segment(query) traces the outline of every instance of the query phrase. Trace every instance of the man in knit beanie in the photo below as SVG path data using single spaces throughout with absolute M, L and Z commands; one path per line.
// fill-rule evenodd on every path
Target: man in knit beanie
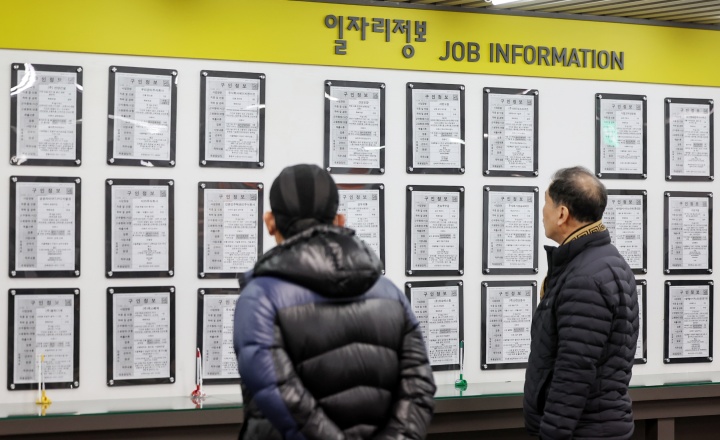
M 273 183 L 270 192 L 271 212 L 265 213 L 264 220 L 269 233 L 275 237 L 278 245 L 263 255 L 252 270 L 241 279 L 242 291 L 235 310 L 234 345 L 242 381 L 245 420 L 240 439 L 423 439 L 433 412 L 435 386 L 420 329 L 405 297 L 390 281 L 381 275 L 382 265 L 376 254 L 349 229 L 344 228 L 344 217 L 337 214 L 338 192 L 332 177 L 324 170 L 314 165 L 297 165 L 284 169 Z
M 297 165 L 284 169 L 274 181 L 270 191 L 270 198 L 271 212 L 265 213 L 264 220 L 271 234 L 275 236 L 277 243 L 304 230 L 321 224 L 343 226 L 345 221 L 344 215 L 337 213 L 339 200 L 337 187 L 331 176 L 324 170 L 315 165 Z

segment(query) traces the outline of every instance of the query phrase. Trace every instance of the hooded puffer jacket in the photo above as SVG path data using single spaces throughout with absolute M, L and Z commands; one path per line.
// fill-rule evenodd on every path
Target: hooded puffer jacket
M 435 387 L 421 332 L 404 295 L 388 280 L 381 276 L 382 266 L 378 258 L 351 230 L 330 226 L 316 226 L 292 237 L 265 254 L 241 283 L 242 291 L 236 307 L 234 342 L 242 381 L 245 421 L 241 434 L 242 439 L 423 439 L 433 412 Z
M 531 350 L 526 374 L 524 400 L 525 424 L 530 433 L 548 440 L 577 439 L 606 439 L 623 440 L 631 438 L 634 428 L 632 407 L 628 389 L 636 348 L 639 320 L 635 279 L 630 268 L 611 243 L 609 233 L 603 226 L 601 231 L 587 234 L 556 248 L 546 246 L 548 257 L 548 274 L 544 284 L 544 294 L 533 318 Z

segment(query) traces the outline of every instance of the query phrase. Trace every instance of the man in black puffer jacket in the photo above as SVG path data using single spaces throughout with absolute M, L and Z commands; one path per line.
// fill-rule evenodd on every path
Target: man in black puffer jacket
M 558 170 L 546 193 L 543 220 L 546 236 L 561 245 L 557 247 L 547 246 L 548 270 L 541 292 L 541 300 L 533 318 L 531 351 L 526 372 L 524 399 L 525 424 L 530 433 L 546 440 L 578 439 L 610 439 L 623 440 L 631 438 L 634 428 L 631 400 L 628 393 L 638 334 L 638 305 L 635 279 L 629 266 L 613 245 L 608 232 L 601 220 L 607 201 L 607 193 L 602 183 L 585 168 L 577 167 Z
M 435 387 L 420 329 L 404 295 L 382 275 L 382 264 L 372 250 L 348 229 L 342 228 L 345 218 L 337 214 L 338 190 L 330 175 L 315 165 L 298 165 L 284 169 L 272 185 L 270 193 L 271 212 L 266 213 L 264 219 L 270 234 L 275 236 L 278 246 L 266 253 L 241 282 L 242 291 L 236 307 L 234 344 L 242 381 L 245 420 L 240 439 L 423 439 L 433 412 Z

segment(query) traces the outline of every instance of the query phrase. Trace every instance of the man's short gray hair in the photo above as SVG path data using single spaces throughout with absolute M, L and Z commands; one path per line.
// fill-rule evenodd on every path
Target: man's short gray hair
M 560 204 L 567 207 L 571 216 L 581 222 L 595 222 L 601 220 L 607 203 L 607 191 L 602 182 L 587 169 L 581 166 L 559 169 L 553 176 L 552 181 L 548 189 L 548 195 L 556 205 Z

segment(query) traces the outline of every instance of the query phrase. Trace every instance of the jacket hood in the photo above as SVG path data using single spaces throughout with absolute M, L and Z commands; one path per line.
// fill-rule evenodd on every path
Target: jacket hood
M 308 229 L 287 239 L 261 257 L 255 266 L 253 273 L 254 277 L 268 276 L 282 279 L 305 287 L 323 296 L 335 298 L 351 297 L 363 294 L 375 284 L 382 272 L 382 263 L 373 251 L 350 229 L 327 225 L 320 225 Z

